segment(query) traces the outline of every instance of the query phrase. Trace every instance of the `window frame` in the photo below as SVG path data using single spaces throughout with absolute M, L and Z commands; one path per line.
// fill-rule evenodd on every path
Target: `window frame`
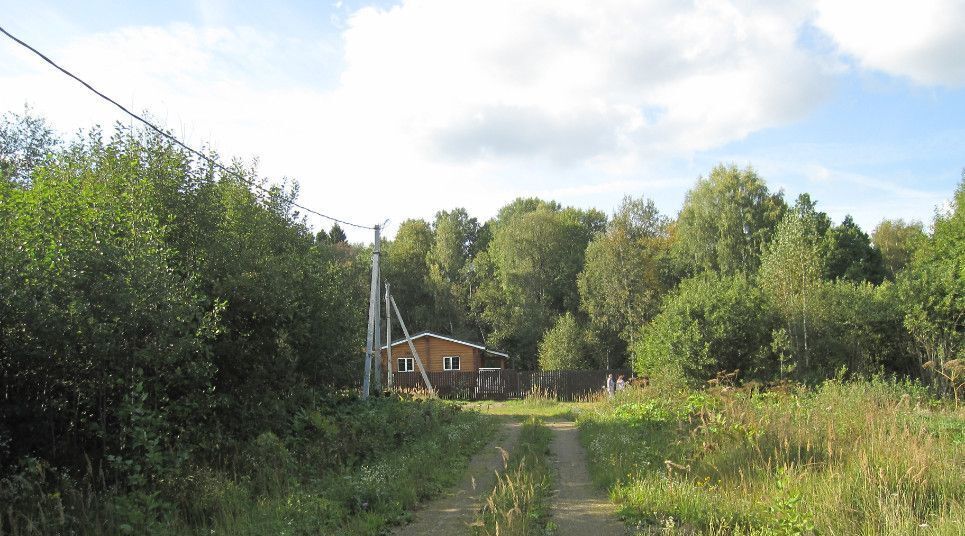
M 398 357 L 397 360 L 397 372 L 414 372 L 414 357 Z M 407 368 L 403 368 L 403 363 L 405 363 Z
M 461 370 L 461 356 L 456 355 L 454 356 L 443 356 L 443 371 L 457 371 Z M 455 360 L 455 367 L 452 366 L 454 362 L 451 360 Z

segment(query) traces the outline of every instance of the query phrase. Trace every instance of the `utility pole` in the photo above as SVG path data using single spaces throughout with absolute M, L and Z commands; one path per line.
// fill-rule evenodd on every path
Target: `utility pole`
M 380 295 L 381 281 L 379 272 L 379 278 L 376 282 L 373 296 L 375 304 L 374 326 L 373 337 L 373 370 L 374 386 L 376 393 L 381 395 L 383 382 L 381 368 L 382 359 L 381 348 L 381 340 L 382 336 L 381 329 L 381 311 L 380 307 L 381 303 Z
M 370 291 L 370 299 L 367 336 L 366 343 L 366 351 L 364 367 L 364 374 L 361 395 L 362 400 L 368 398 L 370 391 L 370 382 L 372 369 L 373 351 L 373 344 L 377 336 L 374 332 L 379 314 L 379 290 L 380 226 L 376 225 L 374 228 L 374 244 L 372 258 L 372 269 Z
M 387 383 L 387 388 L 391 389 L 393 386 L 393 372 L 392 345 L 391 308 L 390 301 L 391 297 L 390 290 L 390 284 L 386 282 L 385 286 L 386 334 L 385 338 L 387 347 L 387 359 L 386 363 Z

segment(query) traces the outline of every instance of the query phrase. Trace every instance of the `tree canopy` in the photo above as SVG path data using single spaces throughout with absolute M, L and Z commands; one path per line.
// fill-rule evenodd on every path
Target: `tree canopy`
M 528 199 L 519 199 L 503 208 L 492 225 L 493 234 L 486 250 L 478 255 L 475 265 L 479 286 L 473 297 L 473 306 L 491 344 L 508 349 L 520 356 L 519 362 L 525 367 L 535 367 L 538 343 L 544 332 L 552 326 L 558 316 L 568 311 L 577 311 L 579 304 L 576 277 L 583 265 L 586 247 L 593 235 L 605 226 L 606 217 L 598 211 L 585 211 L 561 207 L 557 204 Z
M 787 211 L 764 255 L 760 272 L 760 282 L 770 301 L 785 321 L 791 344 L 791 351 L 801 370 L 807 370 L 810 362 L 809 327 L 812 332 L 819 303 L 818 294 L 821 288 L 825 254 L 827 245 L 823 237 L 829 226 L 826 215 L 816 210 L 809 197 L 801 196 L 791 210 Z
M 902 289 L 902 301 L 906 308 L 905 325 L 912 336 L 919 361 L 925 369 L 925 374 L 945 392 L 954 394 L 958 400 L 965 385 L 960 383 L 965 374 L 965 284 L 965 171 L 948 213 L 937 215 L 934 221 L 934 233 L 921 244 L 909 266 L 903 272 L 899 282 Z M 951 377 L 958 377 L 958 381 L 952 381 Z
M 909 264 L 917 250 L 926 236 L 921 222 L 914 221 L 910 223 L 900 219 L 893 220 L 885 219 L 875 228 L 872 234 L 872 241 L 881 253 L 882 260 L 887 277 L 893 281 L 905 266 Z
M 660 297 L 668 289 L 664 274 L 667 270 L 669 245 L 668 220 L 660 214 L 651 200 L 628 198 L 624 199 L 604 233 L 598 234 L 587 246 L 584 265 L 577 280 L 582 306 L 594 323 L 620 336 L 631 346 L 640 325 L 649 321 L 658 311 Z
M 886 272 L 881 252 L 877 246 L 873 245 L 869 237 L 854 221 L 850 216 L 846 216 L 841 224 L 832 228 L 828 234 L 829 243 L 826 264 L 827 277 L 831 279 L 844 279 L 855 282 L 870 282 L 878 285 L 885 279 Z
M 758 269 L 763 248 L 770 240 L 786 208 L 782 193 L 771 194 L 764 182 L 751 167 L 740 170 L 735 166 L 717 165 L 708 177 L 698 179 L 697 185 L 688 192 L 678 218 L 674 251 L 685 272 L 693 273 L 694 269 L 717 271 L 724 274 L 753 273 Z
M 558 318 L 555 324 L 544 335 L 539 344 L 539 367 L 543 370 L 571 370 L 582 369 L 599 366 L 598 360 L 599 354 L 599 344 L 592 332 L 584 327 L 572 312 L 566 312 Z

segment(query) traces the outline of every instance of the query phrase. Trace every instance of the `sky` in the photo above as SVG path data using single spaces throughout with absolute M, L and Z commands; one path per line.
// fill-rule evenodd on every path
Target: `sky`
M 651 198 L 666 215 L 677 215 L 688 189 L 718 163 L 752 166 L 773 190 L 783 190 L 788 201 L 807 191 L 836 222 L 850 214 L 869 233 L 884 217 L 929 222 L 947 203 L 962 178 L 965 154 L 965 1 L 819 0 L 804 1 L 556 0 L 453 0 L 244 2 L 215 0 L 159 2 L 0 0 L 0 25 L 129 108 L 147 114 L 190 145 L 214 148 L 223 157 L 258 163 L 259 174 L 274 181 L 293 179 L 300 184 L 299 202 L 320 212 L 369 226 L 388 220 L 388 236 L 408 217 L 431 220 L 436 211 L 462 207 L 483 221 L 516 197 L 537 196 L 573 206 L 612 211 L 626 195 Z M 0 112 L 22 112 L 26 104 L 67 137 L 94 125 L 133 124 L 128 118 L 11 41 L 0 39 Z M 370 242 L 370 231 L 347 229 L 351 241 Z

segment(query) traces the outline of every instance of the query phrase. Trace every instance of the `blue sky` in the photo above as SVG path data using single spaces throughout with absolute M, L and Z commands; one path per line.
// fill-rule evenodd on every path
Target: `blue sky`
M 951 197 L 965 166 L 965 46 L 965 5 L 957 1 L 794 0 L 778 3 L 755 0 L 650 1 L 600 0 L 594 2 L 427 0 L 388 2 L 57 2 L 0 0 L 0 25 L 34 45 L 121 102 L 149 114 L 194 145 L 209 144 L 225 156 L 258 161 L 261 173 L 273 179 L 292 178 L 301 184 L 301 202 L 326 213 L 369 224 L 391 219 L 390 232 L 407 217 L 431 218 L 435 211 L 463 205 L 483 220 L 517 196 L 538 195 L 572 205 L 612 210 L 624 195 L 652 197 L 669 216 L 677 213 L 686 191 L 718 162 L 753 165 L 773 189 L 783 189 L 789 199 L 806 190 L 837 222 L 850 213 L 868 232 L 883 218 L 931 220 L 933 212 Z M 130 121 L 6 40 L 0 44 L 0 111 L 20 111 L 26 103 L 66 134 L 91 125 Z

